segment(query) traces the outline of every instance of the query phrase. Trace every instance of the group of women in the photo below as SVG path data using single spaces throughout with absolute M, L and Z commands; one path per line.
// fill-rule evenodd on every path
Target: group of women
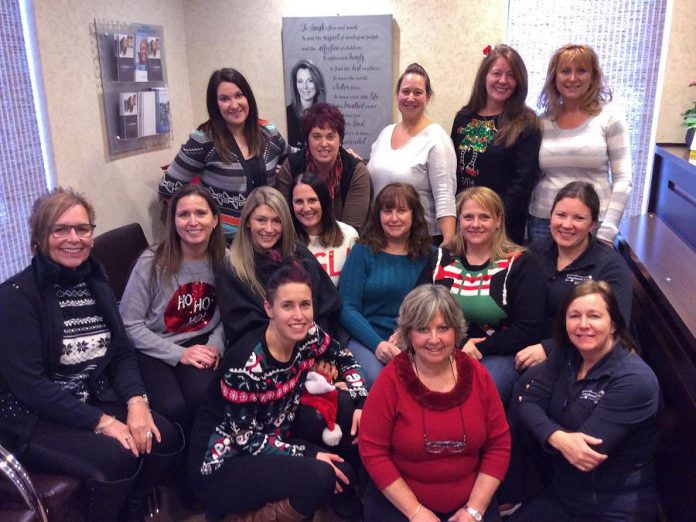
M 500 520 L 496 494 L 510 463 L 511 439 L 506 414 L 518 419 L 538 445 L 551 451 L 552 485 L 511 516 L 518 520 L 568 520 L 580 517 L 649 521 L 656 507 L 652 459 L 660 390 L 654 375 L 636 354 L 626 326 L 630 316 L 631 293 L 627 267 L 606 242 L 613 239 L 631 181 L 624 125 L 611 107 L 594 51 L 585 46 L 567 46 L 554 53 L 542 99 L 547 110 L 540 123 L 524 102 L 528 90 L 525 66 L 515 50 L 503 45 L 490 49 L 482 62 L 469 103 L 457 114 L 450 137 L 424 113 L 434 90 L 423 67 L 412 63 L 399 78 L 396 92 L 401 121 L 384 129 L 374 144 L 368 165 L 341 147 L 346 126 L 339 110 L 319 100 L 307 107 L 296 101 L 305 145 L 300 151 L 288 146 L 273 125 L 260 119 L 250 86 L 238 71 L 223 68 L 212 75 L 207 90 L 208 121 L 194 131 L 166 172 L 159 191 L 168 201 L 166 239 L 141 254 L 118 309 L 100 264 L 90 256 L 95 212 L 82 195 L 60 188 L 37 200 L 32 216 L 32 266 L 0 285 L 0 297 L 14 305 L 0 310 L 0 436 L 32 470 L 67 473 L 86 479 L 89 520 L 139 520 L 144 499 L 170 463 L 196 494 L 211 520 L 304 520 L 328 504 L 340 517 L 369 520 Z M 355 488 L 361 462 L 370 476 L 361 500 Z M 343 433 L 336 445 L 323 438 L 324 428 L 336 423 Z M 531 246 L 522 246 L 529 199 Z M 307 396 L 322 395 L 322 408 Z M 319 391 L 313 374 L 325 382 Z

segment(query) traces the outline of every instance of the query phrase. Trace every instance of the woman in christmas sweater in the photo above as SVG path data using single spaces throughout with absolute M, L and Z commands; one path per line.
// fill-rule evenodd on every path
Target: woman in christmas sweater
M 307 172 L 294 178 L 290 184 L 290 196 L 289 201 L 293 222 L 298 238 L 305 243 L 331 278 L 334 284 L 338 286 L 342 269 L 350 251 L 358 238 L 358 233 L 352 226 L 336 220 L 329 190 L 324 180 L 318 175 L 311 172 Z
M 452 126 L 451 137 L 458 155 L 457 178 L 457 193 L 474 186 L 483 186 L 491 188 L 503 199 L 505 210 L 505 225 L 508 237 L 520 245 L 524 240 L 525 228 L 530 197 L 539 175 L 538 153 L 541 140 L 540 126 L 537 116 L 525 103 L 528 87 L 527 70 L 521 57 L 514 49 L 506 45 L 498 45 L 484 49 L 485 56 L 478 70 L 469 102 L 456 115 Z
M 458 305 L 446 289 L 437 285 L 421 285 L 406 296 L 399 312 L 399 333 L 407 349 L 394 359 L 379 376 L 366 402 L 358 447 L 371 480 L 364 497 L 365 522 L 411 521 L 416 522 L 501 520 L 497 507 L 490 502 L 507 469 L 510 450 L 510 437 L 503 407 L 490 376 L 481 364 L 456 349 L 465 336 L 466 325 Z
M 208 189 L 220 208 L 220 219 L 226 239 L 230 241 L 239 227 L 242 210 L 249 195 L 257 187 L 275 184 L 276 168 L 292 150 L 271 122 L 260 120 L 254 95 L 248 82 L 239 71 L 229 68 L 214 71 L 208 83 L 206 101 L 209 119 L 190 135 L 188 142 L 184 144 L 174 160 L 168 167 L 159 187 L 160 196 L 165 200 L 169 200 L 180 186 L 199 176 L 203 186 Z
M 240 228 L 231 246 L 227 259 L 216 271 L 216 287 L 225 337 L 228 343 L 235 342 L 249 331 L 267 325 L 268 319 L 264 307 L 266 281 L 285 259 L 293 255 L 299 261 L 311 276 L 315 321 L 324 329 L 333 334 L 337 331 L 341 302 L 337 290 L 326 271 L 322 269 L 318 261 L 305 245 L 297 241 L 288 204 L 279 191 L 270 187 L 260 187 L 250 194 L 242 212 Z
M 525 249 L 507 239 L 503 203 L 500 197 L 491 189 L 484 187 L 473 187 L 462 192 L 457 199 L 458 220 L 457 233 L 451 251 L 440 249 L 432 270 L 423 273 L 420 281 L 430 281 L 447 286 L 460 305 L 469 326 L 469 337 L 462 349 L 466 354 L 481 361 L 492 375 L 504 404 L 509 399 L 518 376 L 515 366 L 515 353 L 523 348 L 539 341 L 543 326 L 546 295 L 544 281 L 535 260 Z
M 214 281 L 214 269 L 222 263 L 225 251 L 223 234 L 219 222 L 219 212 L 208 190 L 198 185 L 185 185 L 172 198 L 167 211 L 167 237 L 158 245 L 145 251 L 134 266 L 120 305 L 120 310 L 129 337 L 137 349 L 139 366 L 153 406 L 172 421 L 180 424 L 187 433 L 202 396 L 213 377 L 215 367 L 225 347 Z
M 143 520 L 144 502 L 173 454 L 181 450 L 182 442 L 179 430 L 163 416 L 150 410 L 131 341 L 127 335 L 103 268 L 90 254 L 93 243 L 94 209 L 82 195 L 60 187 L 36 200 L 30 219 L 32 259 L 31 266 L 0 285 L 0 354 L 0 443 L 12 450 L 30 471 L 68 475 L 84 480 L 85 520 L 104 522 Z
M 302 520 L 312 517 L 317 508 L 331 502 L 337 507 L 348 497 L 354 497 L 354 473 L 341 456 L 329 452 L 315 441 L 293 439 L 293 433 L 298 431 L 293 425 L 307 373 L 318 361 L 333 364 L 347 384 L 347 391 L 353 400 L 354 412 L 346 417 L 339 412 L 338 417 L 348 419 L 342 429 L 345 434 L 357 435 L 362 401 L 367 394 L 359 367 L 348 350 L 343 349 L 313 321 L 312 290 L 309 276 L 299 263 L 290 261 L 285 263 L 268 278 L 265 290 L 264 309 L 269 319 L 268 325 L 237 338 L 223 358 L 218 372 L 219 386 L 211 386 L 196 419 L 192 435 L 189 468 L 197 492 L 211 517 L 245 514 L 243 520 Z
M 343 300 L 341 323 L 351 336 L 348 346 L 364 370 L 369 389 L 385 365 L 402 351 L 393 335 L 396 328 L 396 319 L 401 302 L 408 292 L 413 289 L 432 252 L 424 211 L 414 187 L 403 183 L 393 183 L 383 188 L 378 195 L 371 210 L 363 237 L 353 248 L 343 270 L 339 291 Z

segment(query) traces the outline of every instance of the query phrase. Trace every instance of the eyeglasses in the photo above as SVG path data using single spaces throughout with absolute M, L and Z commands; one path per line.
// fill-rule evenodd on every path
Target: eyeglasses
M 424 446 L 425 452 L 431 454 L 459 454 L 464 452 L 466 448 L 466 438 L 465 425 L 462 411 L 461 404 L 456 406 L 460 417 L 462 432 L 462 440 L 428 440 L 425 415 L 425 408 L 421 407 L 422 417 L 422 423 Z M 417 366 L 414 359 L 413 363 L 417 378 L 419 378 Z M 456 376 L 450 359 L 450 367 L 456 383 Z
M 49 226 L 49 231 L 54 238 L 61 239 L 69 236 L 71 230 L 74 230 L 76 235 L 79 237 L 89 237 L 91 236 L 96 225 L 90 224 L 79 224 L 75 225 L 59 224 Z
M 466 448 L 466 432 L 465 434 L 463 415 L 461 409 L 461 405 L 457 405 L 457 409 L 459 413 L 462 425 L 462 440 L 429 440 L 428 438 L 425 419 L 425 408 L 422 408 L 422 417 L 424 448 L 426 453 L 433 454 L 440 454 L 444 453 L 451 454 L 456 454 L 463 453 Z

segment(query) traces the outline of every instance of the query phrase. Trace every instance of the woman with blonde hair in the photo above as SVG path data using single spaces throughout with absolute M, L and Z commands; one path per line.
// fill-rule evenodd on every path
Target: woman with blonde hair
M 549 63 L 546 80 L 538 103 L 546 110 L 541 119 L 542 137 L 539 158 L 542 176 L 533 193 L 529 211 L 529 237 L 533 240 L 549 237 L 551 207 L 558 191 L 572 181 L 584 181 L 592 184 L 599 195 L 600 207 L 598 238 L 611 243 L 615 238 L 632 185 L 632 173 L 628 125 L 622 112 L 611 102 L 612 94 L 605 81 L 596 53 L 590 46 L 569 44 L 555 51 Z
M 507 234 L 517 243 L 523 243 L 530 196 L 539 175 L 538 153 L 541 140 L 539 121 L 535 113 L 525 104 L 528 88 L 527 70 L 521 56 L 510 46 L 500 44 L 494 47 L 488 46 L 484 51 L 485 56 L 478 70 L 469 102 L 456 114 L 452 127 L 451 137 L 458 155 L 457 182 L 457 193 L 473 186 L 485 186 L 492 189 L 501 196 L 505 206 Z
M 468 355 L 481 361 L 491 374 L 504 403 L 509 399 L 518 376 L 515 366 L 515 353 L 523 348 L 538 341 L 544 323 L 545 289 L 540 269 L 528 251 L 508 239 L 504 228 L 505 218 L 503 202 L 494 191 L 486 187 L 472 187 L 459 194 L 457 201 L 458 222 L 457 231 L 450 251 L 441 248 L 433 268 L 423 278 L 447 287 L 460 305 L 469 326 L 469 337 L 462 349 Z
M 279 191 L 270 187 L 259 187 L 250 194 L 242 212 L 240 226 L 230 248 L 228 259 L 216 272 L 216 286 L 223 326 L 227 343 L 233 342 L 250 330 L 265 325 L 268 319 L 263 306 L 265 295 L 265 282 L 284 260 L 292 256 L 298 259 L 310 275 L 313 293 L 315 320 L 323 328 L 333 334 L 337 329 L 340 300 L 336 288 L 328 275 L 305 245 L 297 241 L 288 204 Z

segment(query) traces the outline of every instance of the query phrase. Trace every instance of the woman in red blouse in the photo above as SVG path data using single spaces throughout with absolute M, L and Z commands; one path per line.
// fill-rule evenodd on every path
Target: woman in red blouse
M 371 478 L 364 499 L 364 521 L 431 521 L 448 520 L 459 522 L 500 520 L 499 513 L 492 499 L 508 467 L 510 450 L 510 437 L 503 407 L 491 377 L 479 362 L 455 349 L 464 338 L 466 326 L 460 308 L 443 286 L 423 285 L 410 292 L 401 305 L 397 328 L 408 349 L 391 361 L 378 377 L 364 407 L 359 440 L 360 454 Z

